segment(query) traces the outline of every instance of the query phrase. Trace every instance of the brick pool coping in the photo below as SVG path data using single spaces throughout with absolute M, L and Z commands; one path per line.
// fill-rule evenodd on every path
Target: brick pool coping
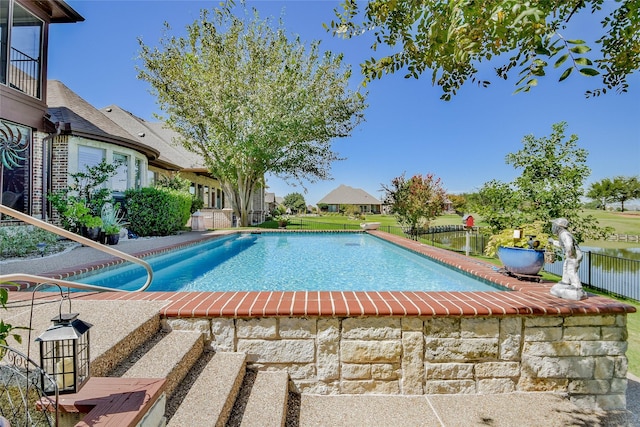
M 341 291 L 233 292 L 153 292 L 131 293 L 124 292 L 84 293 L 73 294 L 74 298 L 93 300 L 134 300 L 167 301 L 167 305 L 160 311 L 162 317 L 200 318 L 223 317 L 240 318 L 263 317 L 349 317 L 372 316 L 503 316 L 516 315 L 555 316 L 634 313 L 635 307 L 604 297 L 590 294 L 588 299 L 577 301 L 563 300 L 550 294 L 551 282 L 525 282 L 502 274 L 497 267 L 454 252 L 433 247 L 412 240 L 371 229 L 368 233 L 429 257 L 495 284 L 508 288 L 512 292 L 419 292 L 383 291 L 371 292 Z M 51 272 L 43 275 L 47 277 L 63 279 L 74 275 L 96 270 L 123 262 L 118 260 L 76 266 L 69 270 Z M 160 253 L 219 237 L 215 235 L 197 239 L 184 243 L 161 247 L 133 254 L 142 257 Z M 21 299 L 20 294 L 30 299 L 32 294 L 18 291 L 11 299 Z M 46 292 L 38 298 L 48 298 Z

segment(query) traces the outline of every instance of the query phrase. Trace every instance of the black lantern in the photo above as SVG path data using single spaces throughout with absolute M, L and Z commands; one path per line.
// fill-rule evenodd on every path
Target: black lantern
M 78 313 L 61 313 L 52 320 L 53 324 L 35 340 L 40 343 L 40 367 L 56 382 L 59 394 L 77 393 L 90 375 L 90 356 L 89 349 L 90 345 L 89 330 L 92 325 L 77 318 Z M 56 390 L 51 383 L 46 383 L 42 378 L 42 388 L 47 395 L 55 394 Z

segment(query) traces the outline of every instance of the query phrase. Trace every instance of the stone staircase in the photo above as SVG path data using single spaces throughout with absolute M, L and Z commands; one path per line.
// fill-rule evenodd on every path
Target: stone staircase
M 207 426 L 237 426 L 252 427 L 285 426 L 287 411 L 289 375 L 283 372 L 258 372 L 247 368 L 248 363 L 245 353 L 210 352 L 202 332 L 177 330 L 163 331 L 159 329 L 140 346 L 116 363 L 114 368 L 105 376 L 126 379 L 146 379 L 165 378 L 164 396 L 142 408 L 139 412 L 157 412 L 153 414 L 139 413 L 134 417 L 135 423 L 129 424 L 145 427 L 167 426 L 176 427 Z M 130 338 L 140 341 L 139 333 L 133 333 Z M 118 343 L 126 348 L 128 336 Z M 109 413 L 102 414 L 107 426 Z

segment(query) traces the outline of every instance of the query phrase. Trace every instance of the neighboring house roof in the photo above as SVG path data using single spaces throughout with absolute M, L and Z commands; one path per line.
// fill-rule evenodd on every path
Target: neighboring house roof
M 61 82 L 56 80 L 48 80 L 47 85 L 47 103 L 51 121 L 68 124 L 65 128 L 66 133 L 94 140 L 105 142 L 134 149 L 144 154 L 151 160 L 158 158 L 160 152 L 154 148 L 134 140 L 132 136 L 105 116 Z
M 367 205 L 380 205 L 381 203 L 378 199 L 363 190 L 344 185 L 341 185 L 329 193 L 319 201 L 316 204 L 326 204 L 331 205 L 344 204 Z
M 167 128 L 160 122 L 150 122 L 138 117 L 116 105 L 111 105 L 100 110 L 102 114 L 127 132 L 134 138 L 142 144 L 146 144 L 152 146 L 160 152 L 160 157 L 154 162 L 150 162 L 168 169 L 181 170 L 206 173 L 208 170 L 205 166 L 201 157 L 187 150 L 176 142 L 179 136 L 177 133 Z
M 266 191 L 264 196 L 265 198 L 265 203 L 271 204 L 269 203 L 275 203 L 275 199 L 276 199 L 275 193 L 267 192 Z

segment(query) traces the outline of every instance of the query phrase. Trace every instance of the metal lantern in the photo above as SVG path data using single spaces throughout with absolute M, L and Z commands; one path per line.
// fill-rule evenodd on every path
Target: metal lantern
M 89 330 L 92 325 L 77 318 L 78 313 L 61 313 L 52 319 L 52 325 L 36 339 L 40 346 L 40 366 L 57 384 L 59 394 L 77 393 L 90 375 L 90 356 L 89 349 L 90 345 Z M 51 384 L 46 384 L 43 377 L 42 388 L 47 395 L 55 394 L 56 390 Z

